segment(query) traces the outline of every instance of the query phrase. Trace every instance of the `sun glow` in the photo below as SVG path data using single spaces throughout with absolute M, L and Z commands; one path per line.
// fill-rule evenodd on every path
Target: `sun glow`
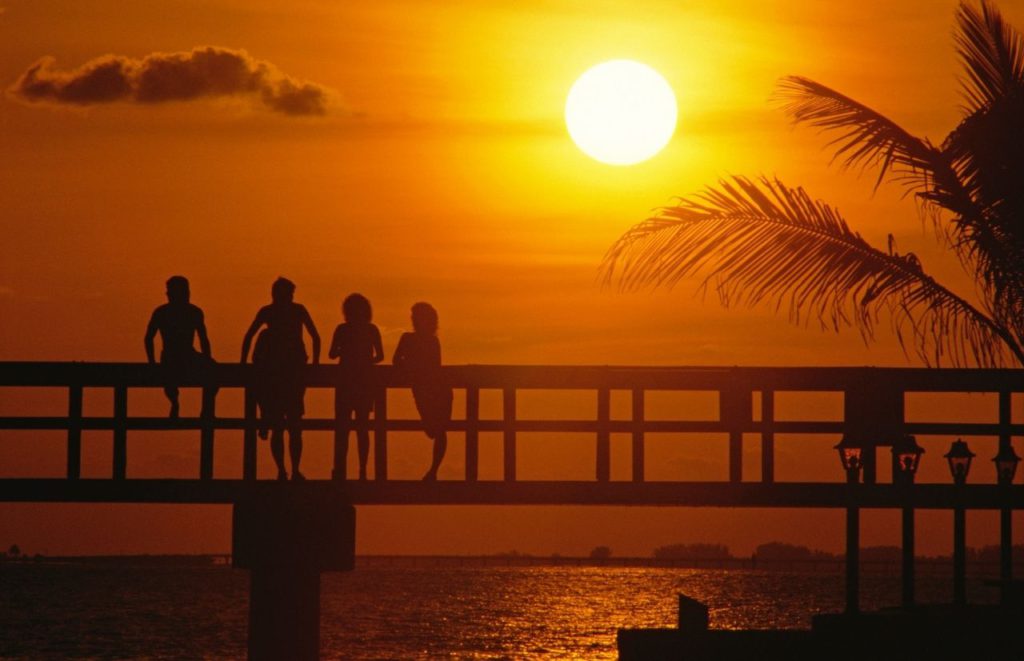
M 673 90 L 663 76 L 647 65 L 629 60 L 613 60 L 592 67 L 580 76 L 570 90 L 565 107 L 565 120 L 571 138 L 584 153 L 601 162 L 614 165 L 630 165 L 649 159 L 665 147 L 674 133 L 677 121 L 677 105 Z

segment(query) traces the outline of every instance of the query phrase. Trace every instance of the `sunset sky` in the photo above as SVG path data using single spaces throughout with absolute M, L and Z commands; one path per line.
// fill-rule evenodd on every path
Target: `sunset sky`
M 938 143 L 959 118 L 953 1 L 720 0 L 448 3 L 247 0 L 115 1 L 0 0 L 0 220 L 0 360 L 142 361 L 145 324 L 171 274 L 189 277 L 194 301 L 205 310 L 215 359 L 237 362 L 243 333 L 278 275 L 289 276 L 324 336 L 341 320 L 339 302 L 353 290 L 370 297 L 389 358 L 414 301 L 429 300 L 439 310 L 445 363 L 673 365 L 916 365 L 881 328 L 877 342 L 866 347 L 854 329 L 837 334 L 793 325 L 767 308 L 723 310 L 712 297 L 702 301 L 695 280 L 670 291 L 626 293 L 600 288 L 596 273 L 604 252 L 620 234 L 656 208 L 732 174 L 773 175 L 835 205 L 866 239 L 882 247 L 891 232 L 901 252 L 917 252 L 926 269 L 969 298 L 974 286 L 943 251 L 902 190 L 830 165 L 825 137 L 792 125 L 770 98 L 781 75 L 801 74 L 842 91 Z M 618 555 L 647 555 L 655 545 L 714 540 L 746 554 L 758 543 L 778 538 L 838 552 L 843 515 L 686 509 L 505 508 L 466 508 L 360 508 L 358 547 L 362 553 L 586 552 L 605 543 Z M 225 551 L 230 539 L 228 508 L 0 505 L 0 544 L 46 553 Z M 680 114 L 675 138 L 660 155 L 635 166 L 611 167 L 588 158 L 570 140 L 561 114 L 570 85 L 589 66 L 618 57 L 641 61 L 660 71 L 676 91 Z M 62 456 L 33 451 L 34 435 L 0 432 L 0 476 L 32 474 L 62 466 Z M 919 553 L 948 553 L 948 515 L 921 515 Z M 867 514 L 864 544 L 898 544 L 897 514 Z M 970 544 L 996 544 L 995 516 L 971 518 Z M 228 67 L 182 79 L 176 71 L 205 57 Z M 943 479 L 944 438 L 924 457 L 933 480 Z M 830 445 L 822 443 L 812 464 L 839 473 Z M 998 3 L 1009 22 L 1024 27 L 1024 3 Z M 425 463 L 428 441 L 412 437 L 406 445 Z M 324 473 L 321 451 L 310 449 L 310 474 Z M 977 470 L 989 480 L 991 452 L 986 445 Z M 86 79 L 81 69 L 103 65 L 109 77 Z M 458 457 L 452 457 L 440 477 L 458 476 Z

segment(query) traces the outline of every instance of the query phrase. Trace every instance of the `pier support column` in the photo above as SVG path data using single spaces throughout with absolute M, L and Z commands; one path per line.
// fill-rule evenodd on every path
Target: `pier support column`
M 251 570 L 248 654 L 250 660 L 314 660 L 319 658 L 320 598 L 320 575 L 321 571 L 350 570 L 354 567 L 355 510 L 333 492 L 311 493 L 301 485 L 270 484 L 233 505 L 233 567 Z
M 964 507 L 959 501 L 954 509 L 954 527 L 953 570 L 953 601 L 955 606 L 965 606 L 967 602 L 966 597 L 966 515 Z
M 912 506 L 905 506 L 902 510 L 902 607 L 911 608 L 915 606 L 915 514 Z

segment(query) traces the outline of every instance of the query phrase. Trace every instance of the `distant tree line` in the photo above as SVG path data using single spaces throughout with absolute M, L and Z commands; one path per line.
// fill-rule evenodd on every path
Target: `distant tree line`
M 769 542 L 757 546 L 752 556 L 756 561 L 775 562 L 793 562 L 838 561 L 843 559 L 843 555 L 782 542 Z M 737 559 L 726 545 L 711 543 L 677 543 L 654 548 L 652 555 L 656 560 L 720 560 Z M 885 545 L 863 547 L 860 551 L 861 562 L 898 563 L 902 557 L 902 550 L 899 546 Z M 967 552 L 967 561 L 974 563 L 998 563 L 1000 559 L 1000 547 L 996 545 L 988 545 L 980 548 L 968 547 Z M 1013 545 L 1012 553 L 1014 562 L 1024 563 L 1024 544 Z M 947 560 L 950 556 L 925 556 L 924 559 Z

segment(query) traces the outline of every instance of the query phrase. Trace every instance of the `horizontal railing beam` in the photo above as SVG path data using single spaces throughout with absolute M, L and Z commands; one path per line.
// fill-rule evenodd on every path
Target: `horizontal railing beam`
M 229 504 L 263 490 L 296 489 L 313 496 L 330 496 L 356 504 L 405 505 L 575 505 L 675 506 L 844 508 L 850 503 L 850 486 L 844 483 L 677 482 L 515 481 L 496 480 L 423 482 L 418 480 L 399 480 L 356 482 L 315 481 L 295 484 L 266 481 L 177 479 L 130 479 L 117 481 L 102 479 L 0 479 L 0 501 L 33 502 L 122 502 L 204 504 Z M 1016 485 L 1008 492 L 995 485 L 969 485 L 959 490 L 951 484 L 918 484 L 909 493 L 897 485 L 862 485 L 855 498 L 861 508 L 894 509 L 909 504 L 917 509 L 952 509 L 957 502 L 967 509 L 998 509 L 1007 504 L 1018 510 L 1024 506 L 1024 485 Z
M 729 389 L 792 391 L 844 391 L 873 383 L 882 383 L 905 392 L 1024 392 L 1024 369 L 879 368 L 871 367 L 627 367 L 591 366 L 448 365 L 441 368 L 442 379 L 452 387 L 564 389 L 591 390 L 601 388 L 630 390 L 638 386 L 650 390 L 696 390 L 719 391 Z M 45 386 L 66 387 L 77 384 L 87 387 L 161 387 L 167 377 L 160 366 L 138 363 L 0 362 L 0 386 Z M 210 384 L 220 387 L 242 387 L 251 379 L 253 366 L 225 363 L 216 365 L 207 372 Z M 337 365 L 306 366 L 306 381 L 309 386 L 334 387 L 346 377 Z M 381 384 L 390 387 L 408 387 L 401 372 L 392 366 L 378 366 L 375 373 Z M 197 387 L 205 383 L 201 378 L 175 375 L 175 382 L 184 387 Z

